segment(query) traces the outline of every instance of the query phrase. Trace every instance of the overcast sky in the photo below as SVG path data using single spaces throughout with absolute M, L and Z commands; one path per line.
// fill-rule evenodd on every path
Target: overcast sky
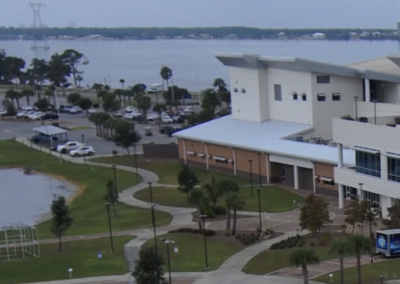
M 48 26 L 64 26 L 123 27 L 172 27 L 227 26 L 245 26 L 265 28 L 332 28 L 339 27 L 362 28 L 396 28 L 400 17 L 400 0 L 394 0 L 41 0 L 46 6 L 41 13 L 43 22 Z M 33 22 L 33 14 L 28 6 L 29 0 L 0 0 L 0 26 L 31 26 Z M 33 3 L 40 0 L 32 0 Z

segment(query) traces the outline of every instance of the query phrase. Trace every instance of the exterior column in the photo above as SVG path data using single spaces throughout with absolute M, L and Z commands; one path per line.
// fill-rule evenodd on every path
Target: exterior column
M 209 170 L 209 161 L 208 148 L 207 144 L 204 144 L 205 146 L 206 163 L 206 169 Z
M 183 141 L 183 150 L 184 160 L 184 164 L 187 164 L 187 156 L 185 155 L 187 155 L 186 151 L 186 147 L 185 142 L 186 144 L 185 140 L 181 140 Z
M 339 209 L 343 209 L 344 207 L 344 189 L 343 185 L 339 184 L 338 185 L 338 193 L 339 205 Z
M 343 149 L 342 144 L 338 143 L 337 145 L 338 153 L 338 167 L 341 168 L 343 167 Z
M 236 149 L 232 148 L 232 152 L 234 167 L 234 176 L 238 175 L 237 174 L 237 170 L 236 159 L 236 155 L 235 150 Z
M 294 166 L 294 189 L 297 190 L 299 189 L 299 185 L 298 172 L 298 166 Z
M 388 179 L 388 159 L 386 155 L 382 155 L 381 153 L 380 157 L 381 169 L 381 179 L 387 181 Z
M 316 192 L 316 180 L 315 175 L 316 177 L 315 170 L 315 164 L 313 161 L 313 166 L 312 170 L 313 174 L 313 191 L 315 195 Z
M 369 102 L 371 101 L 370 94 L 370 83 L 369 79 L 364 79 L 364 83 L 365 95 L 365 102 Z
M 270 184 L 270 179 L 269 164 L 268 156 L 269 155 L 265 154 L 266 160 L 266 172 L 267 184 Z

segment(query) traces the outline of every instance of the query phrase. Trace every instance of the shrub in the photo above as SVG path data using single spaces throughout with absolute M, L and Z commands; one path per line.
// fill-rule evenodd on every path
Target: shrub
M 101 106 L 97 103 L 93 103 L 92 107 L 94 108 L 98 108 Z
M 221 206 L 216 206 L 214 209 L 214 214 L 217 215 L 226 215 L 227 211 L 225 207 Z
M 289 237 L 286 239 L 278 242 L 271 245 L 270 249 L 282 249 L 289 248 L 300 247 L 304 246 L 305 242 L 304 238 L 299 235 L 295 235 L 297 236 Z
M 236 236 L 236 239 L 240 241 L 242 244 L 247 246 L 248 245 L 255 243 L 259 238 L 253 233 L 249 234 L 245 234 Z
M 214 218 L 215 216 L 215 214 L 213 208 L 207 205 L 208 206 L 203 206 L 202 211 L 201 209 L 202 214 L 206 215 L 208 219 L 209 218 Z
M 203 234 L 203 230 L 188 228 L 181 228 L 174 230 L 168 232 L 170 233 L 186 233 L 199 234 Z M 216 231 L 207 229 L 205 231 L 205 235 L 208 236 L 214 236 L 216 235 Z
M 112 152 L 113 156 L 117 156 L 118 155 L 118 151 L 116 150 L 112 150 Z

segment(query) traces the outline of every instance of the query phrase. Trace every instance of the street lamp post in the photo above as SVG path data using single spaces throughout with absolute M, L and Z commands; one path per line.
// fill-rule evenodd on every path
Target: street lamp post
M 83 147 L 85 145 L 84 134 L 82 134 L 81 136 L 82 142 Z M 85 153 L 83 153 L 84 166 L 85 164 L 86 166 L 86 160 Z
M 135 167 L 136 171 L 136 177 L 140 176 L 138 174 L 137 156 L 136 149 L 136 144 L 133 144 L 134 150 Z
M 171 278 L 171 274 L 170 257 L 169 248 L 169 244 L 173 244 L 176 243 L 172 240 L 168 239 L 162 239 L 162 241 L 166 244 L 167 252 L 168 267 L 169 273 L 169 284 L 173 283 L 172 282 Z
M 377 100 L 375 100 L 373 101 L 374 105 L 374 124 L 377 124 L 376 110 L 376 106 Z
M 173 80 L 172 78 L 171 81 L 171 86 L 172 100 L 173 104 L 175 101 L 174 86 Z
M 257 187 L 258 199 L 259 219 L 259 224 L 260 232 L 262 232 L 262 226 L 261 211 L 261 204 L 260 197 L 261 187 L 259 187 L 258 189 Z
M 109 226 L 109 230 L 111 246 L 111 252 L 114 253 L 114 249 L 113 240 L 112 230 L 110 214 L 110 210 L 109 208 L 111 204 L 109 203 L 105 203 L 105 205 L 107 209 L 108 220 Z
M 117 181 L 116 170 L 116 166 L 115 163 L 112 167 L 113 169 L 114 183 L 115 190 L 118 192 Z
M 207 216 L 208 215 L 200 215 L 201 219 L 202 217 L 203 229 L 204 244 L 205 254 L 205 265 L 204 269 L 207 270 L 209 270 L 208 259 L 207 244 L 206 237 L 205 220 Z
M 358 96 L 354 96 L 355 104 L 355 121 L 358 121 L 358 107 L 357 109 Z
M 262 187 L 262 183 L 261 170 L 261 157 L 260 159 L 261 154 L 259 152 L 258 154 L 258 158 L 259 174 L 259 185 L 260 189 Z
M 250 158 L 249 162 L 250 168 L 250 180 L 251 190 L 251 194 L 252 198 L 254 196 L 253 191 L 253 182 L 252 167 L 252 161 Z
M 359 198 L 360 200 L 358 201 L 362 201 L 363 199 L 363 195 L 362 197 L 363 194 L 362 189 L 363 183 L 358 183 L 358 184 L 360 188 L 360 194 Z

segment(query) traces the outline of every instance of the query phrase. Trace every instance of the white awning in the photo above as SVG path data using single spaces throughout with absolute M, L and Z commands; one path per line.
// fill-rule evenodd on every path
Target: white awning
M 233 162 L 233 159 L 229 159 L 228 162 Z
M 190 155 L 196 155 L 196 153 L 192 151 L 187 151 L 186 153 Z
M 350 148 L 354 149 L 352 150 L 360 151 L 373 154 L 377 154 L 381 152 L 380 151 L 373 149 L 361 147 L 355 146 Z
M 225 161 L 227 160 L 227 158 L 215 156 L 213 156 L 213 158 L 214 160 Z
M 334 181 L 333 180 L 332 178 L 320 177 L 320 180 L 330 182 Z
M 391 158 L 400 159 L 400 154 L 397 154 L 388 152 L 387 154 L 386 152 L 386 156 Z
M 207 156 L 203 153 L 198 153 L 197 155 L 200 157 L 204 157 Z

